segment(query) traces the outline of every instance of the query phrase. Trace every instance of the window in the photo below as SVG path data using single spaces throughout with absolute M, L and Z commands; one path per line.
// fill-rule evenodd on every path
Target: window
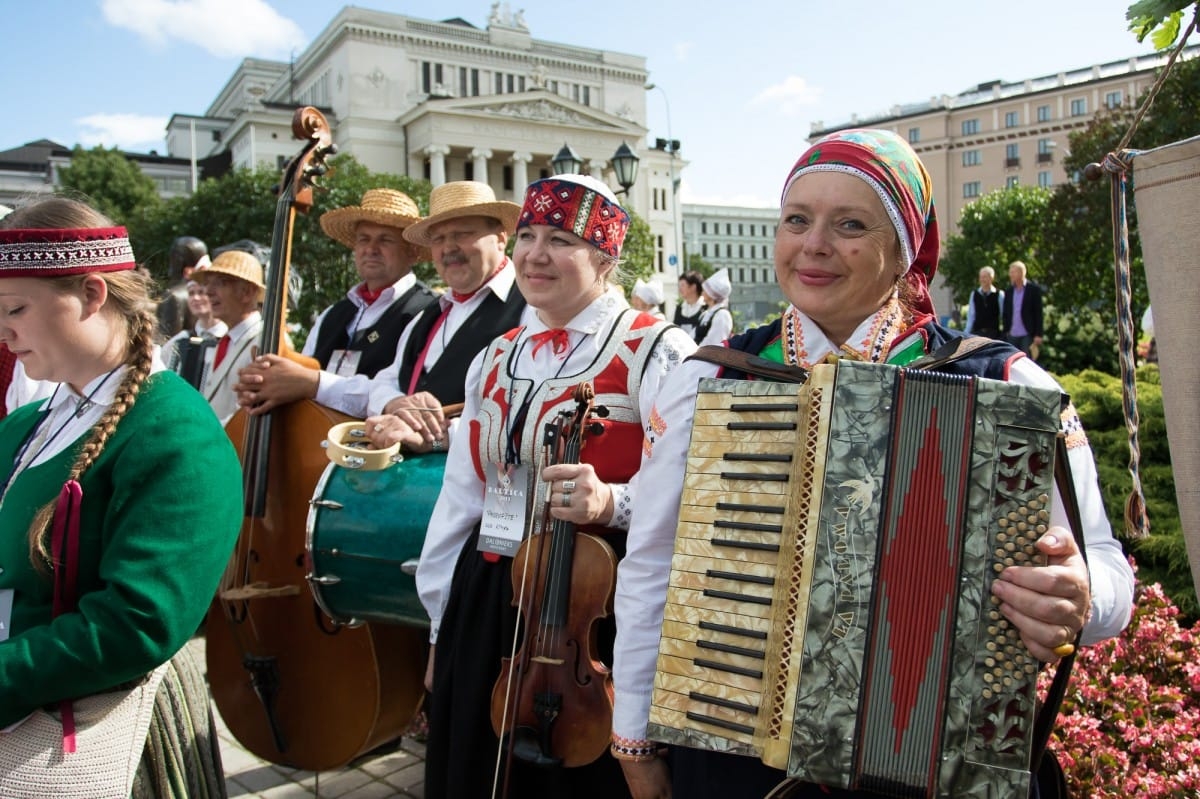
M 980 196 L 981 186 L 981 181 L 971 181 L 963 184 L 963 197 L 968 199 L 972 198 L 976 198 Z
M 708 257 L 708 252 L 707 243 L 702 243 L 701 246 L 702 250 L 701 253 L 702 257 Z
M 1047 122 L 1051 120 L 1050 105 L 1042 105 L 1037 107 L 1036 113 L 1038 122 Z
M 1010 128 L 1019 127 L 1019 113 L 1015 111 L 1011 111 L 1005 113 L 1005 127 Z
M 977 134 L 979 131 L 979 119 L 970 119 L 963 121 L 961 126 L 962 130 L 962 134 L 964 136 Z
M 502 169 L 502 185 L 505 191 L 512 191 L 514 188 L 514 175 L 512 165 L 504 165 Z
M 964 167 L 977 166 L 982 163 L 981 155 L 980 151 L 976 149 L 967 150 L 962 153 L 962 164 Z
M 1121 106 L 1123 98 L 1121 90 L 1119 90 L 1106 93 L 1104 101 L 1106 108 L 1111 109 Z
M 908 143 L 918 143 L 920 140 L 920 128 L 914 128 L 916 127 L 908 129 Z
M 1038 149 L 1037 162 L 1040 164 L 1051 163 L 1053 160 L 1053 151 L 1057 144 L 1052 139 L 1046 138 L 1038 139 Z
M 1070 113 L 1072 117 L 1083 116 L 1087 114 L 1087 102 L 1086 98 L 1077 98 L 1070 101 Z
M 744 268 L 740 268 L 738 274 L 738 282 L 745 284 L 745 272 Z
M 1006 168 L 1020 167 L 1019 144 L 1015 143 L 1010 143 L 1006 145 L 1005 164 Z
M 701 225 L 701 233 L 703 234 L 707 234 L 707 222 L 702 220 Z
M 1049 171 L 1039 171 L 1038 176 L 1038 183 L 1039 187 L 1048 188 L 1053 186 L 1051 172 Z
M 1019 176 L 1011 175 L 1006 178 L 1006 188 L 1010 189 L 1015 187 L 1019 185 Z

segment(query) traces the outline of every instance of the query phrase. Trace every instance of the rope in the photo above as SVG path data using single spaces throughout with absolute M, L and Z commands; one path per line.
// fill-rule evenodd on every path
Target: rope
M 1126 424 L 1130 454 L 1129 469 L 1132 480 L 1132 489 L 1125 503 L 1125 529 L 1128 536 L 1136 539 L 1148 536 L 1150 530 L 1140 472 L 1139 414 L 1137 404 L 1135 343 L 1131 295 L 1131 281 L 1126 194 L 1129 174 L 1136 151 L 1127 148 L 1143 118 L 1154 101 L 1173 65 L 1197 26 L 1200 10 L 1199 5 L 1191 22 L 1154 83 L 1115 151 L 1108 153 L 1100 165 L 1090 164 L 1084 174 L 1090 179 L 1097 179 L 1106 172 L 1111 178 L 1111 198 L 1118 343 L 1122 390 L 1122 403 Z

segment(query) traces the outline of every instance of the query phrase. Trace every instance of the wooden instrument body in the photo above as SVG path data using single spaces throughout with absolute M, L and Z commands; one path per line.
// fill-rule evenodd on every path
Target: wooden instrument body
M 225 427 L 242 460 L 245 513 L 242 531 L 206 621 L 208 679 L 215 704 L 230 731 L 249 751 L 268 761 L 314 771 L 330 769 L 403 734 L 422 698 L 427 635 L 417 627 L 339 627 L 320 610 L 307 583 L 306 532 L 308 501 L 328 461 L 320 444 L 331 427 L 350 418 L 305 399 L 255 417 L 239 410 Z M 287 345 L 284 330 L 288 263 L 295 210 L 311 207 L 312 178 L 324 172 L 323 157 L 334 149 L 326 119 L 314 108 L 299 108 L 293 117 L 293 133 L 307 143 L 286 169 L 276 213 L 259 351 L 279 354 L 303 362 Z
M 1033 542 L 1047 523 L 1060 399 L 1059 393 L 976 379 L 844 361 L 817 367 L 806 385 L 705 380 L 698 395 L 654 692 L 650 738 L 697 747 L 753 755 L 805 782 L 903 795 L 994 797 L 1027 794 L 1037 666 L 991 600 L 989 585 L 1004 563 L 1037 562 Z
M 614 695 L 610 670 L 597 658 L 597 622 L 611 614 L 618 558 L 610 545 L 598 536 L 579 532 L 574 524 L 550 516 L 550 495 L 545 495 L 539 523 L 518 548 L 512 560 L 513 604 L 520 614 L 524 638 L 513 658 L 504 658 L 493 690 L 491 710 L 492 728 L 504 741 L 508 755 L 545 766 L 580 767 L 596 761 L 609 747 Z M 578 464 L 595 391 L 590 383 L 581 383 L 575 391 L 576 409 L 545 425 L 543 465 Z

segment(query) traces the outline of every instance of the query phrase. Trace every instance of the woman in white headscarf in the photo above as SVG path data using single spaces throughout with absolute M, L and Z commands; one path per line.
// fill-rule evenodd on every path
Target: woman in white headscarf
M 696 330 L 695 339 L 698 345 L 722 345 L 729 337 L 733 331 L 733 319 L 728 306 L 728 300 L 731 293 L 731 282 L 727 269 L 720 269 L 703 283 L 702 291 L 706 306 Z
M 630 296 L 630 304 L 634 309 L 650 314 L 661 321 L 666 319 L 661 307 L 664 300 L 664 291 L 660 281 L 654 280 L 647 282 L 639 278 L 635 283 Z

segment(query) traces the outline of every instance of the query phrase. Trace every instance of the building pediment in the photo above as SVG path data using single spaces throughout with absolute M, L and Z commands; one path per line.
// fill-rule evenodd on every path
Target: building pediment
M 541 91 L 516 94 L 481 97 L 437 99 L 420 104 L 397 120 L 401 124 L 409 124 L 428 115 L 444 114 L 494 120 L 498 118 L 507 118 L 522 121 L 582 127 L 592 129 L 609 129 L 615 131 L 627 131 L 639 127 L 630 120 Z

